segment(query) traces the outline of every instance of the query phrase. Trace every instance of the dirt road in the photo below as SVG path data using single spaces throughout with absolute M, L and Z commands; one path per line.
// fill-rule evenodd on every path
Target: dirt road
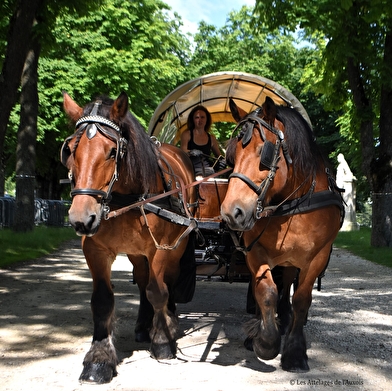
M 274 360 L 262 362 L 243 347 L 242 324 L 252 317 L 245 312 L 247 284 L 198 280 L 194 300 L 190 303 L 178 306 L 180 326 L 185 335 L 178 341 L 179 352 L 177 360 L 158 362 L 150 358 L 147 345 L 135 343 L 133 330 L 138 306 L 138 288 L 131 283 L 131 269 L 127 260 L 120 256 L 114 264 L 113 281 L 115 288 L 117 313 L 116 346 L 122 361 L 118 368 L 119 375 L 108 385 L 79 385 L 78 378 L 82 369 L 82 362 L 91 342 L 92 323 L 89 305 L 91 290 L 91 281 L 78 241 L 73 241 L 53 255 L 6 270 L 0 270 L 0 390 L 7 391 L 103 390 L 136 390 L 140 391 L 189 390 L 207 391 L 230 390 L 298 390 L 321 389 L 386 391 L 392 388 L 392 269 L 379 266 L 339 250 L 335 249 L 320 293 L 315 288 L 308 323 L 305 329 L 307 337 L 310 372 L 302 374 L 284 372 L 279 365 L 280 355 Z

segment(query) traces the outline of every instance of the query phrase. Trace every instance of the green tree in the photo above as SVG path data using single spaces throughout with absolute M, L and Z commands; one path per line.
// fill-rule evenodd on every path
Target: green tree
M 176 78 L 186 61 L 188 42 L 179 32 L 180 23 L 178 19 L 170 20 L 165 12 L 167 6 L 159 1 L 143 0 L 136 3 L 117 0 L 87 1 L 8 0 L 0 6 L 4 12 L 0 18 L 0 46 L 6 52 L 0 59 L 4 70 L 0 82 L 0 117 L 5 119 L 0 130 L 0 156 L 5 157 L 5 151 L 16 165 L 16 191 L 17 205 L 15 229 L 24 230 L 32 228 L 34 219 L 34 175 L 39 185 L 37 196 L 58 197 L 60 193 L 58 182 L 59 172 L 64 171 L 57 160 L 61 141 L 69 131 L 61 110 L 61 90 L 66 89 L 81 101 L 90 101 L 93 96 L 103 93 L 116 95 L 125 89 L 134 100 L 135 111 L 145 124 L 158 103 L 176 84 Z M 11 121 L 6 132 L 10 111 L 17 99 L 23 65 L 25 69 L 22 80 L 21 105 L 17 105 L 11 116 Z M 39 96 L 40 108 L 37 127 L 38 100 L 37 95 L 37 65 L 41 47 L 43 51 L 39 61 Z M 89 12 L 89 7 L 97 5 L 102 7 Z M 4 175 L 0 180 L 4 188 Z M 35 155 L 39 157 L 35 167 Z
M 316 36 L 322 37 L 317 42 L 323 54 L 321 63 L 317 64 L 316 74 L 318 78 L 314 84 L 315 90 L 326 94 L 328 106 L 349 110 L 349 121 L 346 113 L 340 122 L 345 125 L 345 131 L 349 122 L 350 136 L 359 141 L 358 146 L 361 154 L 362 170 L 368 181 L 372 194 L 372 235 L 371 242 L 373 246 L 392 247 L 392 111 L 390 107 L 392 96 L 392 10 L 388 0 L 347 0 L 339 2 L 328 0 L 321 2 L 310 2 L 302 0 L 257 0 L 255 10 L 256 25 L 295 31 L 299 26 L 309 38 Z
M 37 196 L 45 198 L 57 198 L 65 188 L 59 185 L 59 179 L 66 175 L 65 170 L 58 161 L 58 155 L 61 142 L 71 131 L 62 112 L 62 90 L 66 90 L 77 100 L 86 103 L 96 96 L 102 94 L 117 96 L 121 90 L 127 91 L 131 98 L 131 109 L 146 126 L 154 110 L 162 98 L 177 85 L 188 57 L 190 43 L 180 31 L 181 22 L 179 18 L 169 19 L 167 6 L 162 1 L 146 0 L 138 2 L 126 2 L 119 0 L 102 0 L 88 13 L 88 2 L 57 1 L 45 2 L 39 14 L 39 23 L 33 29 L 39 37 L 42 48 L 39 64 L 39 109 L 36 153 L 37 157 L 36 176 L 38 186 Z M 11 115 L 10 123 L 5 138 L 4 154 L 7 162 L 7 176 L 11 175 L 15 167 L 16 131 L 19 125 L 20 106 L 16 105 Z M 6 18 L 0 17 L 0 34 L 6 31 Z M 1 36 L 0 43 L 5 42 L 5 33 Z M 16 7 L 17 1 L 8 0 Z M 8 19 L 12 14 L 13 8 L 9 10 Z
M 10 18 L 6 37 L 3 36 L 3 46 L 5 53 L 2 59 L 2 69 L 0 81 L 0 195 L 4 195 L 4 184 L 5 180 L 4 173 L 4 158 L 3 154 L 6 131 L 10 114 L 12 109 L 16 102 L 18 90 L 25 61 L 29 49 L 30 39 L 36 16 L 40 9 L 43 0 L 33 0 L 29 1 L 25 0 L 16 1 L 8 0 L 3 3 L 1 7 L 3 12 L 0 25 L 2 30 L 3 35 L 6 28 L 5 20 Z
M 58 151 L 62 141 L 72 130 L 62 112 L 62 90 L 66 91 L 79 102 L 88 102 L 98 95 L 104 94 L 115 97 L 122 91 L 126 91 L 131 100 L 130 109 L 146 127 L 155 109 L 164 96 L 178 85 L 178 81 L 183 74 L 188 56 L 189 41 L 180 31 L 180 22 L 178 18 L 170 19 L 167 13 L 167 6 L 162 2 L 154 0 L 144 0 L 137 2 L 125 2 L 121 0 L 105 0 L 102 8 L 90 12 L 83 16 L 72 13 L 66 13 L 57 18 L 53 31 L 55 42 L 45 55 L 41 56 L 39 68 L 40 76 L 39 88 L 40 102 L 39 129 L 46 129 L 40 132 L 37 148 L 38 160 L 37 170 L 42 189 L 52 187 L 59 195 L 58 178 L 67 174 L 58 161 Z
M 18 131 L 18 143 L 16 153 L 16 210 L 13 230 L 19 232 L 24 232 L 31 231 L 34 227 L 34 222 L 35 210 L 34 206 L 35 174 L 35 150 L 37 130 L 38 102 L 38 92 L 37 88 L 38 76 L 38 61 L 40 50 L 40 45 L 37 39 L 33 37 L 26 59 L 22 75 L 21 90 L 21 102 L 20 123 Z
M 16 211 L 13 229 L 17 231 L 25 231 L 32 230 L 34 226 L 35 148 L 37 129 L 38 101 L 37 83 L 38 79 L 38 61 L 42 43 L 47 39 L 43 32 L 49 33 L 51 24 L 57 14 L 64 6 L 64 1 L 58 0 L 50 3 L 43 0 L 25 0 L 13 1 L 6 2 L 6 17 L 11 15 L 5 49 L 5 55 L 2 61 L 2 77 L 0 81 L 0 151 L 1 161 L 0 180 L 1 184 L 0 193 L 4 194 L 4 144 L 6 131 L 11 111 L 16 102 L 19 86 L 21 82 L 20 103 L 20 122 L 17 135 L 16 164 Z M 79 2 L 77 7 L 82 8 L 85 3 Z M 4 27 L 4 18 L 0 26 Z
M 296 67 L 297 52 L 294 39 L 291 35 L 284 35 L 279 30 L 261 29 L 256 33 L 251 25 L 252 17 L 252 9 L 244 6 L 238 11 L 232 11 L 229 15 L 225 25 L 219 29 L 204 22 L 200 22 L 198 33 L 194 36 L 195 49 L 186 74 L 187 79 L 208 73 L 226 70 L 235 70 L 257 74 L 271 79 L 285 86 L 292 84 L 292 75 Z

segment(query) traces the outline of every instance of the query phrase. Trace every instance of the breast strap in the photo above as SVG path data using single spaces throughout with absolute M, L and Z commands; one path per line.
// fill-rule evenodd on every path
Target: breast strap
M 340 193 L 329 190 L 326 190 L 314 193 L 309 192 L 302 196 L 302 197 L 287 201 L 282 204 L 276 206 L 272 205 L 265 207 L 261 213 L 261 217 L 278 216 L 285 216 L 304 213 L 308 212 L 333 205 L 337 206 L 341 211 L 341 223 L 343 223 L 345 211 L 342 197 Z

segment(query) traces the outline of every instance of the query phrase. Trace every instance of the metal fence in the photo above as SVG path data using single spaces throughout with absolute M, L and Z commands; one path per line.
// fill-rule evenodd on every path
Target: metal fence
M 40 225 L 57 226 L 61 227 L 65 226 L 69 226 L 68 215 L 68 211 L 72 201 L 46 200 L 38 198 L 35 201 L 35 225 Z M 7 197 L 0 197 L 0 228 L 8 228 L 13 226 L 14 222 L 16 205 L 16 201 L 14 197 L 5 196 Z

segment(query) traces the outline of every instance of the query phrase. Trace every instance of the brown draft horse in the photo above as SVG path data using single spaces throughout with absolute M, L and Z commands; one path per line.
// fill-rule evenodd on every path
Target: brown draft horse
M 75 133 L 65 140 L 61 153 L 61 159 L 68 169 L 72 185 L 72 205 L 69 211 L 69 219 L 77 234 L 82 236 L 82 248 L 93 279 L 93 291 L 91 300 L 94 328 L 92 345 L 84 360 L 84 368 L 79 380 L 100 383 L 109 382 L 116 373 L 117 358 L 112 339 L 114 310 L 114 296 L 111 281 L 111 266 L 118 253 L 126 253 L 133 266 L 133 277 L 140 291 L 140 304 L 135 331 L 136 341 L 151 341 L 150 350 L 153 357 L 163 359 L 175 357 L 178 327 L 175 312 L 175 302 L 179 302 L 174 295 L 181 270 L 188 268 L 191 276 L 190 281 L 195 281 L 192 241 L 184 233 L 184 227 L 164 219 L 140 207 L 109 219 L 109 205 L 111 215 L 116 216 L 115 209 L 122 205 L 179 188 L 194 181 L 193 167 L 187 155 L 174 146 L 160 144 L 149 138 L 134 116 L 128 110 L 128 96 L 122 92 L 115 101 L 103 97 L 83 108 L 79 107 L 68 94 L 64 93 L 64 110 L 77 127 Z M 190 211 L 187 206 L 195 202 L 196 194 L 193 187 L 176 193 L 166 200 L 166 208 L 189 215 Z M 194 291 L 194 285 L 187 297 L 183 301 L 190 301 Z
M 275 358 L 280 353 L 281 335 L 287 330 L 281 358 L 282 369 L 289 371 L 305 371 L 309 370 L 303 329 L 311 302 L 314 282 L 327 266 L 333 242 L 340 228 L 343 208 L 341 196 L 318 150 L 311 128 L 298 112 L 291 108 L 276 106 L 271 98 L 267 98 L 263 107 L 248 115 L 231 100 L 230 105 L 234 119 L 238 122 L 239 135 L 230 140 L 226 153 L 227 162 L 233 166 L 226 196 L 221 206 L 221 217 L 233 231 L 243 231 L 243 240 L 246 247 L 246 261 L 252 276 L 252 290 L 259 309 L 260 319 L 255 319 L 248 328 L 247 342 L 259 358 L 267 360 Z M 283 271 L 283 290 L 279 292 L 272 278 L 272 269 L 279 266 Z M 290 303 L 290 288 L 299 271 L 297 286 Z

